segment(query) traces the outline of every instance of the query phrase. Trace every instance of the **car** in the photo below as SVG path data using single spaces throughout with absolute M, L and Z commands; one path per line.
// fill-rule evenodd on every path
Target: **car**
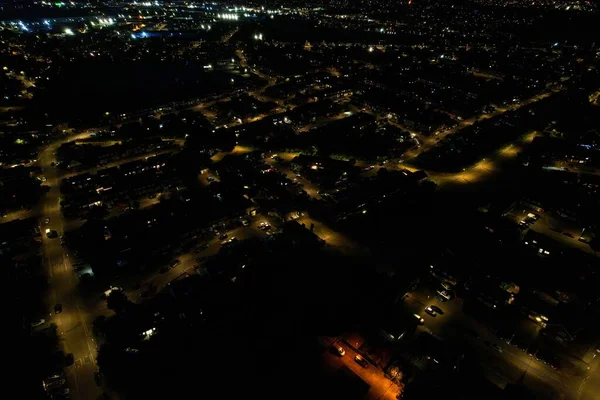
M 436 317 L 437 315 L 437 313 L 433 310 L 431 306 L 427 306 L 424 311 L 428 314 L 433 317 Z
M 103 297 L 106 298 L 114 291 L 123 291 L 123 288 L 114 286 L 110 286 L 108 290 L 107 290 L 103 293 Z
M 242 219 L 241 222 L 242 226 L 244 226 L 245 227 L 250 225 L 249 221 L 246 219 Z
M 221 246 L 226 246 L 232 244 L 238 240 L 234 237 L 232 237 L 228 239 L 221 243 Z
M 57 398 L 57 399 L 62 398 L 64 398 L 64 396 L 68 396 L 70 392 L 70 389 L 66 387 L 60 387 L 50 391 L 50 394 L 52 399 Z
M 63 309 L 63 308 L 62 304 L 58 303 L 56 304 L 55 304 L 54 308 L 54 312 L 57 314 L 61 313 Z
M 151 283 L 144 286 L 140 294 L 143 297 L 149 297 L 157 292 L 157 287 L 153 284 Z
M 503 351 L 503 349 L 498 345 L 494 343 L 490 344 L 490 347 L 497 351 L 497 352 L 502 353 Z
M 447 299 L 438 294 L 436 295 L 436 299 L 437 299 L 441 302 L 446 302 L 447 300 Z
M 62 379 L 56 379 L 49 382 L 44 382 L 44 389 L 48 392 L 50 392 L 59 388 L 64 385 L 65 385 L 66 381 L 63 377 Z
M 45 225 L 49 224 L 50 220 L 49 218 L 45 218 L 44 223 L 45 224 L 47 224 Z
M 46 322 L 45 319 L 40 319 L 31 322 L 30 325 L 33 328 L 35 328 L 42 325 Z
M 215 180 L 215 178 L 209 176 L 208 178 L 207 176 L 207 181 L 210 182 L 214 182 Z
M 519 337 L 514 337 L 510 344 L 523 351 L 526 351 L 528 347 L 528 342 L 523 339 Z
M 444 290 L 442 291 L 438 290 L 437 293 L 440 296 L 446 299 L 447 300 L 451 300 L 453 297 L 452 293 L 450 291 Z
M 423 325 L 424 323 L 424 319 L 418 314 L 413 314 L 413 315 L 416 319 L 419 325 Z
M 540 218 L 540 215 L 535 213 L 528 213 L 527 216 L 528 218 L 533 220 L 536 221 Z
M 435 305 L 431 305 L 430 308 L 434 310 L 437 314 L 443 315 L 444 313 L 444 311 L 442 309 Z
M 51 228 L 47 228 L 46 227 L 45 232 L 48 238 L 54 238 L 58 237 L 58 235 L 56 231 L 54 230 L 49 229 Z
M 219 239 L 222 240 L 226 239 L 228 236 L 228 234 L 227 233 L 223 233 L 219 235 Z
M 209 244 L 205 243 L 205 244 L 200 245 L 195 248 L 194 250 L 194 254 L 197 254 L 209 248 Z
M 360 355 L 356 355 L 354 359 L 355 362 L 365 368 L 368 366 L 368 362 Z
M 97 386 L 101 386 L 102 382 L 102 373 L 98 370 L 97 369 L 94 373 L 94 380 Z
M 470 329 L 465 331 L 466 334 L 471 337 L 478 340 L 480 339 L 480 335 L 475 331 Z
M 48 382 L 58 379 L 63 379 L 65 375 L 63 371 L 58 371 L 53 374 L 49 376 L 43 381 Z
M 441 282 L 441 286 L 446 290 L 452 290 L 452 285 L 447 282 Z
M 174 268 L 181 264 L 181 261 L 177 259 L 173 260 L 169 265 L 169 268 Z
M 338 357 L 342 357 L 345 355 L 345 351 L 341 346 L 337 345 L 333 345 L 332 347 L 331 345 L 331 352 L 334 354 L 340 356 Z
M 267 230 L 271 228 L 271 226 L 268 222 L 264 221 L 258 224 L 259 229 L 263 230 Z

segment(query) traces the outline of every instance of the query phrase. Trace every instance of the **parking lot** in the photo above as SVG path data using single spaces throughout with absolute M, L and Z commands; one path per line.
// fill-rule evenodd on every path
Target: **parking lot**
M 594 253 L 588 244 L 579 240 L 584 227 L 574 222 L 561 217 L 552 211 L 540 212 L 526 206 L 518 206 L 506 216 L 512 221 L 519 225 L 520 228 L 524 235 L 530 229 L 546 236 L 565 246 L 578 249 L 591 254 Z

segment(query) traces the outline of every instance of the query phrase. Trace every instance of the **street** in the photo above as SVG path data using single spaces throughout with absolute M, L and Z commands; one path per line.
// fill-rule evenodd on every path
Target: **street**
M 73 353 L 74 365 L 68 367 L 66 372 L 73 399 L 96 399 L 101 395 L 101 391 L 96 385 L 94 379 L 94 373 L 96 369 L 96 344 L 90 331 L 94 316 L 84 305 L 77 292 L 77 280 L 65 252 L 57 238 L 49 238 L 44 234 L 42 243 L 45 266 L 50 284 L 50 288 L 45 299 L 47 309 L 52 311 L 55 304 L 62 304 L 63 312 L 52 317 L 53 322 L 57 324 L 57 331 L 65 354 Z M 37 162 L 44 169 L 50 189 L 43 198 L 40 204 L 41 220 L 49 219 L 48 227 L 56 231 L 60 237 L 65 232 L 65 222 L 61 212 L 59 203 L 60 193 L 59 188 L 60 178 L 58 170 L 51 164 L 56 162 L 56 150 L 61 142 L 49 146 L 41 152 Z
M 360 365 L 354 361 L 355 356 L 359 353 L 342 341 L 334 340 L 330 338 L 320 338 L 327 348 L 323 355 L 323 360 L 328 367 L 333 371 L 337 371 L 343 366 L 349 369 L 357 375 L 366 383 L 370 386 L 366 398 L 370 400 L 396 400 L 400 390 L 398 386 L 385 377 L 383 371 L 371 364 L 366 367 Z M 333 352 L 329 351 L 329 347 L 334 344 L 340 346 L 345 350 L 345 355 L 341 357 Z
M 536 392 L 544 395 L 549 398 L 579 399 L 579 391 L 585 372 L 578 368 L 566 368 L 556 371 L 546 364 L 530 356 L 524 351 L 501 340 L 484 325 L 463 312 L 463 299 L 455 298 L 449 301 L 442 302 L 436 298 L 434 289 L 425 285 L 408 294 L 405 300 L 405 306 L 410 312 L 419 314 L 425 321 L 424 325 L 419 327 L 419 331 L 427 332 L 442 340 L 464 345 L 474 351 L 486 378 L 503 389 L 507 384 L 522 383 Z M 533 341 L 540 333 L 539 327 L 524 321 L 524 328 L 529 336 L 528 340 Z M 444 313 L 433 317 L 424 312 L 424 308 L 429 305 L 436 306 L 442 309 Z M 497 351 L 488 344 L 496 344 L 501 348 L 502 352 Z M 600 384 L 599 378 L 593 384 Z

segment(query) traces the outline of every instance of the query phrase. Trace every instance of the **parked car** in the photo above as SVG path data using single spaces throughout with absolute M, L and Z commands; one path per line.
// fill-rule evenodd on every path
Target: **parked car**
M 435 305 L 431 305 L 430 308 L 434 310 L 437 314 L 443 315 L 444 313 L 444 311 L 442 309 Z
M 437 299 L 441 302 L 446 302 L 447 300 L 447 299 L 438 294 L 436 295 L 436 299 Z
M 43 381 L 48 382 L 58 379 L 63 379 L 65 375 L 63 371 L 57 371 L 57 372 L 49 376 Z
M 66 387 L 60 387 L 50 391 L 50 395 L 52 399 L 59 399 L 69 395 L 70 391 L 70 389 Z
M 264 230 L 268 230 L 272 227 L 271 226 L 268 222 L 264 221 L 258 224 L 259 229 Z
M 433 317 L 436 317 L 437 315 L 437 313 L 433 310 L 431 306 L 427 306 L 424 311 L 428 314 Z
M 470 329 L 465 331 L 466 334 L 471 337 L 478 340 L 480 339 L 480 335 L 475 331 Z
M 452 292 L 445 290 L 441 291 L 439 290 L 438 289 L 437 294 L 447 300 L 450 300 L 454 297 L 453 296 Z
M 447 282 L 441 282 L 441 286 L 446 290 L 452 290 L 452 285 Z
M 172 261 L 169 265 L 170 268 L 174 268 L 181 264 L 181 261 L 178 259 L 176 259 Z
M 494 343 L 493 343 L 489 346 L 500 353 L 504 352 L 503 351 L 503 349 L 498 345 Z
M 333 353 L 341 357 L 342 357 L 345 355 L 345 351 L 341 346 L 337 345 L 333 345 L 331 348 L 332 353 Z
M 226 239 L 228 236 L 228 234 L 226 233 L 222 233 L 221 235 L 220 233 L 219 239 L 222 240 Z
M 102 375 L 100 371 L 98 370 L 97 369 L 94 373 L 94 379 L 97 386 L 101 386 L 102 382 Z
M 528 346 L 528 342 L 523 339 L 519 337 L 515 337 L 511 342 L 512 345 L 523 351 L 526 351 Z
M 58 303 L 56 304 L 55 304 L 54 308 L 54 312 L 57 314 L 61 313 L 63 309 L 62 304 Z
M 354 361 L 360 365 L 365 368 L 368 366 L 368 362 L 360 355 L 356 355 L 354 359 Z
M 419 325 L 423 325 L 424 324 L 424 320 L 421 316 L 417 314 L 413 314 L 413 315 L 416 319 Z
M 46 322 L 45 319 L 41 319 L 33 321 L 30 324 L 32 328 L 35 328 L 42 325 Z
M 62 379 L 56 379 L 49 382 L 44 382 L 44 389 L 48 392 L 50 392 L 61 387 L 61 386 L 65 385 L 66 381 L 63 377 Z

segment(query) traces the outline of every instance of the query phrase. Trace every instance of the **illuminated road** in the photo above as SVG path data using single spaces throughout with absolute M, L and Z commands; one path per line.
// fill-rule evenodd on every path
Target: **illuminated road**
M 587 378 L 585 378 L 578 388 L 579 400 L 600 400 L 600 354 L 594 353 L 585 358 L 590 361 L 590 372 Z
M 405 303 L 407 309 L 414 313 L 420 314 L 425 319 L 425 324 L 419 330 L 433 334 L 440 339 L 457 343 L 462 343 L 475 350 L 485 376 L 496 385 L 503 388 L 508 384 L 521 382 L 536 392 L 543 394 L 549 398 L 578 399 L 578 393 L 584 380 L 585 371 L 579 366 L 574 366 L 555 371 L 547 365 L 530 356 L 525 352 L 500 340 L 483 325 L 463 313 L 462 308 L 462 300 L 458 298 L 447 302 L 440 302 L 435 295 L 435 291 L 430 288 L 422 287 L 408 294 Z M 424 312 L 424 308 L 429 305 L 436 305 L 443 310 L 445 314 L 432 317 Z M 499 345 L 503 349 L 501 353 L 488 346 L 485 341 Z M 466 331 L 472 331 L 480 335 L 480 339 L 465 335 Z M 539 327 L 535 326 L 531 334 L 535 337 L 539 335 Z
M 197 245 L 204 244 L 209 245 L 206 249 L 196 254 L 190 253 L 183 254 L 174 258 L 178 259 L 181 263 L 177 266 L 165 272 L 152 272 L 133 278 L 127 278 L 127 282 L 123 280 L 117 284 L 124 288 L 130 300 L 137 302 L 142 300 L 141 293 L 150 285 L 156 287 L 158 293 L 161 290 L 170 282 L 186 274 L 190 275 L 196 273 L 196 266 L 198 266 L 196 259 L 200 257 L 207 257 L 212 256 L 218 253 L 221 247 L 222 240 L 217 237 L 212 237 L 208 239 L 198 239 Z M 260 230 L 258 226 L 260 222 L 267 221 L 273 227 L 270 231 L 274 231 L 279 224 L 272 219 L 264 217 L 259 215 L 253 218 L 250 225 L 246 227 L 239 227 L 226 231 L 228 236 L 227 240 L 234 237 L 238 240 L 245 240 L 256 237 L 261 238 L 267 237 L 267 231 Z M 136 283 L 142 286 L 138 289 L 133 289 Z
M 49 239 L 44 234 L 42 244 L 45 265 L 49 279 L 50 289 L 45 300 L 48 310 L 52 310 L 55 304 L 60 303 L 63 307 L 63 313 L 52 315 L 51 319 L 57 326 L 63 349 L 66 354 L 72 353 L 75 361 L 74 365 L 67 368 L 67 377 L 73 399 L 96 399 L 101 393 L 94 381 L 94 377 L 96 353 L 96 345 L 91 333 L 93 315 L 88 311 L 79 297 L 77 289 L 77 280 L 64 250 L 58 238 Z M 39 165 L 44 168 L 47 179 L 46 183 L 50 188 L 40 203 L 40 208 L 42 219 L 49 218 L 49 224 L 44 226 L 57 231 L 59 236 L 63 234 L 65 222 L 60 211 L 59 200 L 60 195 L 59 188 L 60 177 L 56 167 L 52 167 L 51 163 L 56 162 L 56 150 L 60 143 L 54 143 L 41 152 L 38 161 Z M 66 137 L 61 143 L 67 141 Z
M 346 351 L 344 356 L 340 357 L 329 351 L 329 346 L 335 342 L 329 338 L 321 338 L 321 341 L 325 344 L 327 349 L 323 355 L 323 361 L 331 370 L 338 370 L 343 366 L 345 366 L 357 375 L 366 383 L 370 386 L 366 399 L 373 400 L 396 400 L 397 396 L 400 392 L 400 388 L 384 376 L 383 371 L 371 364 L 364 368 L 354 361 L 354 358 L 358 353 L 341 341 L 336 343 Z
M 531 143 L 538 134 L 537 132 L 531 132 L 522 136 L 513 142 L 505 146 L 491 154 L 487 155 L 478 162 L 470 166 L 459 172 L 442 172 L 426 170 L 430 180 L 439 185 L 448 185 L 455 184 L 462 185 L 482 182 L 501 170 L 502 164 L 516 157 L 519 152 L 526 146 Z M 408 162 L 399 165 L 391 163 L 392 167 L 409 170 L 413 172 L 417 170 Z
M 64 172 L 50 165 L 51 161 L 47 163 L 47 167 L 43 166 L 47 180 L 44 184 L 50 187 L 56 186 L 60 186 L 60 180 L 76 176 L 81 174 L 90 173 L 95 174 L 98 170 L 115 167 L 135 161 L 146 159 L 154 156 L 176 152 L 181 149 L 175 148 L 166 150 L 152 152 L 137 156 L 118 160 L 100 167 L 97 166 L 80 170 L 76 172 Z M 25 219 L 31 217 L 42 217 L 45 213 L 43 205 L 41 204 L 29 210 L 23 210 L 11 212 L 4 217 L 0 218 L 0 224 L 19 219 Z M 66 229 L 62 232 L 72 230 L 71 226 L 77 227 L 78 224 L 74 222 L 81 220 L 64 221 L 66 224 Z M 53 175 L 52 180 L 49 176 L 49 169 L 54 170 L 54 174 L 60 174 L 58 180 L 53 177 L 59 175 Z M 37 163 L 41 166 L 43 161 L 40 158 Z M 55 152 L 58 147 L 57 145 L 52 145 Z M 49 150 L 47 149 L 40 153 L 43 155 Z M 56 161 L 56 155 L 54 153 L 53 160 Z M 66 139 L 60 142 L 65 143 Z
M 421 138 L 421 146 L 404 154 L 404 158 L 407 159 L 413 158 L 435 146 L 440 141 L 446 137 L 454 134 L 467 127 L 484 120 L 494 118 L 509 111 L 514 111 L 522 107 L 549 97 L 556 92 L 551 91 L 547 92 L 544 92 L 523 101 L 503 107 L 498 107 L 493 113 L 482 114 L 460 121 L 458 125 L 425 138 Z
M 306 228 L 310 229 L 312 223 L 314 226 L 314 232 L 317 236 L 325 241 L 327 245 L 335 248 L 341 252 L 350 255 L 364 255 L 368 250 L 367 248 L 358 244 L 345 235 L 333 230 L 326 225 L 306 215 L 304 215 L 297 219 L 297 223 L 304 224 Z

